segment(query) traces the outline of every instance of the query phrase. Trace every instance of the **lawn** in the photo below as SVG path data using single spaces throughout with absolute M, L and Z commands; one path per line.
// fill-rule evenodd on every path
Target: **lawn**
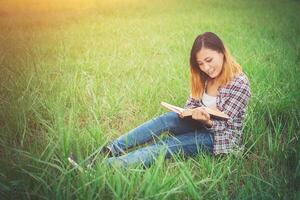
M 13 0 L 8 3 L 0 0 L 0 199 L 276 199 L 300 199 L 300 147 L 299 143 L 300 115 L 300 0 L 230 0 L 226 1 L 210 0 L 168 0 L 164 1 L 128 0 L 99 1 L 95 0 L 69 0 L 61 1 Z M 101 156 L 95 170 L 82 173 L 68 164 L 67 157 L 74 151 L 79 157 L 80 165 L 85 166 L 86 158 L 106 143 L 146 121 L 167 112 L 160 104 L 162 100 L 182 107 L 190 93 L 189 74 L 189 55 L 195 36 L 206 31 L 215 32 L 221 37 L 250 80 L 252 97 L 249 103 L 243 133 L 245 152 L 221 157 L 215 157 L 206 153 L 190 158 L 179 156 L 163 162 L 162 156 L 148 169 L 137 166 L 126 169 L 118 168 L 108 168 Z

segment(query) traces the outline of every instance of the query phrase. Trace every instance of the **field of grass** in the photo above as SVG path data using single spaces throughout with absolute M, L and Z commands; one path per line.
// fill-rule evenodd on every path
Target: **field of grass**
M 300 2 L 295 0 L 236 0 L 223 1 L 211 0 L 173 0 L 161 1 L 115 0 L 111 1 L 81 0 L 61 2 L 57 0 L 43 4 L 33 0 L 24 1 L 14 0 L 9 3 L 0 0 L 0 199 L 275 199 L 300 199 L 300 147 L 299 143 L 300 105 Z M 229 155 L 225 157 L 214 157 L 206 153 L 192 158 L 178 157 L 164 162 L 160 157 L 148 170 L 138 166 L 127 169 L 107 169 L 101 157 L 95 171 L 80 173 L 68 164 L 67 159 L 71 151 L 78 153 L 80 164 L 85 165 L 85 159 L 99 147 L 147 120 L 166 112 L 159 104 L 164 101 L 183 106 L 189 94 L 189 53 L 196 35 L 210 30 L 220 36 L 242 66 L 250 81 L 252 96 L 245 121 L 244 136 L 245 152 L 241 155 Z

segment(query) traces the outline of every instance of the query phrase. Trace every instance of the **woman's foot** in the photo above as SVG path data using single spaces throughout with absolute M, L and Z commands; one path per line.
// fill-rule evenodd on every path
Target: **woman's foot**
M 104 147 L 100 150 L 100 153 L 106 157 L 109 157 L 107 158 L 112 157 L 113 157 L 113 154 L 110 148 L 106 146 L 102 146 Z
M 77 158 L 72 152 L 68 158 L 69 163 L 75 168 L 79 170 L 81 172 L 87 172 L 85 167 L 86 166 L 82 167 L 78 164 Z M 93 169 L 93 168 L 95 164 L 95 160 L 97 155 L 96 153 L 96 156 L 94 155 L 87 160 L 88 164 L 86 165 L 87 169 Z
M 95 153 L 88 159 L 88 163 L 87 167 L 90 168 L 94 168 L 96 164 L 97 160 L 97 156 L 100 154 L 104 156 L 106 158 L 112 157 L 113 155 L 112 151 L 111 150 L 111 149 L 106 146 L 103 146 L 100 151 L 99 151 Z
M 72 153 L 71 154 L 68 158 L 69 163 L 75 168 L 77 168 L 80 172 L 84 172 L 85 170 L 77 163 L 77 159 L 75 155 Z
M 100 151 L 96 150 L 99 152 L 95 152 L 91 155 L 89 157 L 87 160 L 87 168 L 90 169 L 94 168 L 96 164 L 98 157 L 99 154 L 103 155 L 106 158 L 112 157 L 118 155 L 114 155 L 110 148 L 106 145 L 102 147 Z M 68 158 L 69 163 L 74 167 L 78 168 L 79 170 L 79 171 L 83 172 L 85 170 L 77 163 L 77 159 L 76 157 L 72 152 L 71 154 Z

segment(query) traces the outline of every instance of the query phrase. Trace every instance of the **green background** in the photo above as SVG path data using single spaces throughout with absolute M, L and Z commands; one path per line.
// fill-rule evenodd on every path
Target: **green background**
M 93 1 L 46 1 L 42 3 L 33 0 L 25 1 L 15 0 L 10 2 L 0 1 L 0 196 L 5 199 L 15 198 L 24 199 L 218 199 L 299 199 L 300 175 L 299 152 L 300 52 L 300 2 L 294 0 L 238 1 L 196 0 L 139 1 L 135 0 Z M 244 124 L 244 143 L 246 147 L 243 154 L 214 157 L 208 154 L 199 155 L 193 158 L 178 157 L 164 162 L 161 157 L 148 170 L 138 166 L 125 170 L 117 168 L 109 170 L 103 163 L 104 159 L 100 157 L 95 171 L 80 173 L 68 164 L 67 158 L 72 151 L 76 153 L 82 166 L 86 164 L 85 159 L 105 143 L 154 117 L 167 111 L 159 105 L 163 101 L 182 106 L 190 93 L 189 76 L 189 53 L 195 37 L 205 31 L 217 32 L 250 79 L 252 97 Z

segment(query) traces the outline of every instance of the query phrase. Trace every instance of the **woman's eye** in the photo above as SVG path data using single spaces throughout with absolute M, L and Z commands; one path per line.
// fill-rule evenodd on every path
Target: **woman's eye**
M 211 62 L 213 60 L 211 59 L 209 60 L 207 60 L 207 62 Z

